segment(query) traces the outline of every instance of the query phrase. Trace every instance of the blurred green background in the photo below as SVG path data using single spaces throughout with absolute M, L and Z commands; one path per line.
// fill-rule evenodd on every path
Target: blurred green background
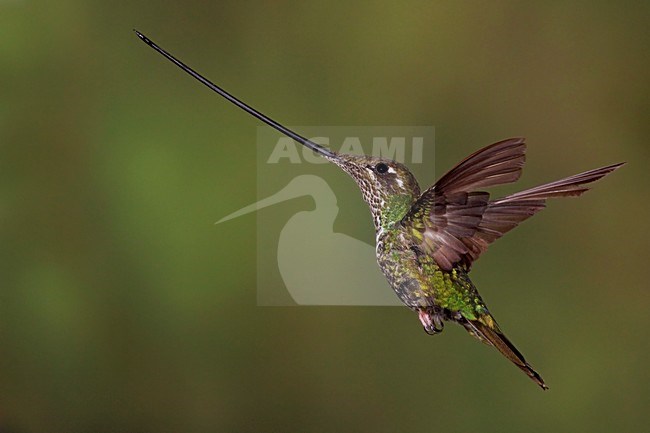
M 0 432 L 37 432 L 496 431 L 500 432 L 645 431 L 650 420 L 649 329 L 648 247 L 650 135 L 650 2 L 338 2 L 58 1 L 0 0 Z M 521 188 L 625 159 L 629 164 L 578 200 L 560 200 L 494 245 L 474 267 L 473 277 L 502 327 L 552 387 L 544 393 L 491 348 L 479 344 L 454 325 L 435 338 L 424 335 L 415 315 L 405 308 L 256 307 L 255 213 L 219 227 L 212 222 L 256 200 L 255 131 L 259 124 L 174 68 L 135 37 L 133 26 L 245 100 L 289 125 L 435 125 L 436 159 L 420 179 L 423 184 L 481 146 L 512 136 L 527 136 L 530 150 Z M 342 175 L 334 187 L 341 207 L 335 229 L 371 242 L 373 236 L 370 216 L 353 183 Z M 314 205 L 305 197 L 256 216 L 284 218 Z

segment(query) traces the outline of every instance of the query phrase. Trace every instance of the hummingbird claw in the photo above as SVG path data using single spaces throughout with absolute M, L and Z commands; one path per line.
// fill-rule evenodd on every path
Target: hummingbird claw
M 430 312 L 426 310 L 419 310 L 419 318 L 423 326 L 425 332 L 430 335 L 435 335 L 442 332 L 444 328 L 444 324 L 441 316 L 434 312 Z

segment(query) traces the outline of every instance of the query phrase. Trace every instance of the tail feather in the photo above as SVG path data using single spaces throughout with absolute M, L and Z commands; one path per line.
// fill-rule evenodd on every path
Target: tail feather
M 541 376 L 528 364 L 522 355 L 500 330 L 496 324 L 490 316 L 476 320 L 467 320 L 465 325 L 469 332 L 479 339 L 499 350 L 502 354 L 531 378 L 536 383 L 544 390 L 548 388 Z

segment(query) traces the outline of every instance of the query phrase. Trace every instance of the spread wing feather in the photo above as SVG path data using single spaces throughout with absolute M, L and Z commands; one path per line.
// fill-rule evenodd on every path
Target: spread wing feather
M 589 189 L 583 185 L 598 180 L 622 165 L 617 164 L 592 170 L 490 201 L 488 193 L 476 189 L 513 182 L 520 177 L 525 158 L 525 139 L 517 138 L 502 141 L 482 149 L 469 156 L 453 168 L 422 194 L 402 221 L 405 227 L 410 227 L 415 240 L 425 252 L 431 255 L 442 269 L 449 270 L 460 264 L 468 268 L 486 250 L 489 245 L 522 222 L 544 208 L 547 198 L 580 195 Z
M 467 157 L 439 179 L 434 186 L 425 192 L 436 190 L 440 193 L 451 193 L 461 191 L 471 191 L 496 185 L 514 182 L 520 177 L 525 160 L 525 142 L 523 138 L 514 138 L 495 143 L 480 150 Z

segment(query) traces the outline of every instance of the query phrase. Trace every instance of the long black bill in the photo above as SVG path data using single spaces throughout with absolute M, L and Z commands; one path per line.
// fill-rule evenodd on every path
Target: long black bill
M 210 81 L 176 58 L 138 31 L 133 29 L 137 36 L 144 42 L 159 53 L 175 64 L 184 71 L 229 101 L 243 110 L 301 144 L 321 155 L 330 158 L 336 158 L 336 154 L 330 150 L 313 142 L 289 129 L 265 115 L 243 102 L 225 90 Z

